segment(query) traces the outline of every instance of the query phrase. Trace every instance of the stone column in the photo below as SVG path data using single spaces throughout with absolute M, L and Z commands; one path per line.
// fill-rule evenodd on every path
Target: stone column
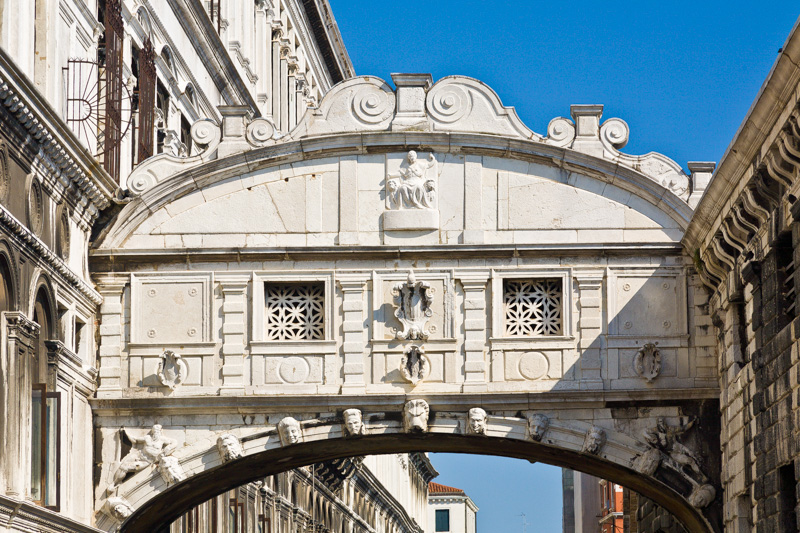
M 247 321 L 246 317 L 248 277 L 236 275 L 217 276 L 217 280 L 220 284 L 223 297 L 222 311 L 223 315 L 222 336 L 222 378 L 221 395 L 235 395 L 244 394 L 244 353 L 247 342 Z
M 279 110 L 280 124 L 281 131 L 286 132 L 290 131 L 291 127 L 289 120 L 289 109 L 290 105 L 289 98 L 289 68 L 288 57 L 291 52 L 290 43 L 288 39 L 282 39 L 279 41 L 280 51 L 280 67 L 279 76 L 280 106 Z
M 272 33 L 271 64 L 271 106 L 273 120 L 280 131 L 287 131 L 284 124 L 281 123 L 280 108 L 280 92 L 281 50 L 280 41 L 282 34 L 282 28 L 280 20 L 274 20 L 271 27 Z
M 588 274 L 575 277 L 579 294 L 579 320 L 577 327 L 580 340 L 579 344 L 580 380 L 580 389 L 603 389 L 602 372 L 602 355 L 605 349 L 603 336 L 602 301 L 602 287 L 603 279 L 602 274 Z M 572 295 L 565 293 L 564 297 L 569 303 Z M 564 323 L 565 329 L 568 325 Z
M 463 386 L 464 392 L 479 392 L 488 390 L 486 371 L 485 353 L 486 347 L 486 288 L 488 280 L 488 275 L 475 275 L 468 277 L 462 275 L 459 279 L 464 289 L 465 296 L 464 303 L 464 322 L 465 338 L 464 342 L 465 362 L 465 382 Z
M 343 293 L 342 309 L 343 315 L 343 321 L 342 325 L 343 335 L 342 349 L 344 362 L 343 366 L 344 382 L 342 388 L 342 393 L 362 393 L 365 387 L 364 376 L 364 353 L 366 344 L 364 318 L 364 290 L 366 279 L 362 276 L 350 275 L 352 276 L 337 276 L 337 281 Z
M 97 278 L 97 288 L 103 299 L 100 309 L 100 322 L 99 331 L 100 335 L 99 356 L 99 387 L 97 393 L 97 398 L 120 397 L 122 387 L 121 354 L 123 338 L 122 311 L 122 298 L 125 287 L 130 281 L 130 275 L 106 275 Z
M 254 48 L 255 58 L 255 70 L 258 77 L 256 83 L 256 99 L 261 111 L 262 116 L 267 117 L 271 116 L 271 109 L 268 97 L 269 88 L 271 81 L 271 61 L 270 54 L 271 48 L 269 44 L 268 36 L 270 31 L 267 15 L 270 5 L 264 0 L 260 0 L 256 3 L 255 24 L 255 44 Z
M 21 499 L 28 497 L 30 484 L 32 381 L 32 357 L 36 347 L 40 327 L 19 312 L 6 312 L 3 316 L 7 334 L 7 342 L 2 371 L 2 410 L 4 425 L 4 441 L 5 449 L 3 456 L 7 495 Z

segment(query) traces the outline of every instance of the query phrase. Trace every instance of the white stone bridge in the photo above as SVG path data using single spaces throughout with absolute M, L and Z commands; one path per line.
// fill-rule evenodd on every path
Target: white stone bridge
M 658 502 L 693 531 L 721 531 L 718 392 L 715 343 L 706 294 L 680 241 L 714 165 L 690 164 L 690 175 L 666 156 L 623 154 L 629 127 L 620 119 L 601 120 L 602 106 L 572 106 L 572 119 L 555 118 L 544 137 L 529 130 L 490 88 L 471 78 L 447 77 L 432 85 L 429 75 L 393 75 L 396 91 L 372 76 L 339 83 L 288 135 L 280 137 L 268 118 L 251 119 L 238 108 L 222 108 L 223 125 L 200 120 L 191 133 L 204 150 L 183 160 L 162 154 L 141 165 L 128 180 L 131 201 L 106 225 L 90 258 L 104 302 L 101 309 L 100 386 L 94 404 L 99 466 L 95 495 L 100 528 L 157 532 L 189 508 L 232 487 L 290 468 L 346 456 L 409 451 L 443 451 L 500 455 L 564 466 L 612 479 Z M 121 428 L 138 440 L 157 423 L 165 436 L 151 435 L 149 444 L 169 458 L 130 457 Z M 352 435 L 344 424 L 347 417 L 364 425 Z M 300 429 L 297 443 L 286 439 L 292 427 Z M 224 433 L 230 437 L 222 453 L 216 444 Z M 289 423 L 282 442 L 277 425 Z

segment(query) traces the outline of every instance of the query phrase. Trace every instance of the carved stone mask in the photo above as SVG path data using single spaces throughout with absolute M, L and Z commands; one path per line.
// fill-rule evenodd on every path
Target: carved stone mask
M 302 442 L 302 433 L 300 423 L 295 419 L 291 417 L 286 417 L 278 423 L 278 430 L 281 442 L 284 445 L 290 445 Z
M 404 414 L 403 419 L 406 432 L 426 432 L 428 428 L 429 406 L 425 400 L 409 400 L 404 407 Z
M 217 442 L 218 449 L 223 462 L 227 462 L 242 457 L 243 453 L 241 445 L 237 437 L 231 434 L 227 433 L 220 436 Z
M 592 454 L 597 454 L 605 443 L 606 438 L 605 431 L 601 428 L 592 425 L 586 436 L 583 451 Z
M 105 513 L 115 520 L 121 522 L 125 520 L 133 514 L 133 510 L 130 504 L 123 498 L 114 496 L 108 499 L 105 504 L 103 509 Z
M 542 414 L 533 414 L 528 419 L 528 427 L 531 438 L 535 441 L 540 442 L 543 438 L 549 426 L 549 421 L 548 417 Z
M 343 412 L 345 430 L 348 435 L 358 435 L 363 433 L 363 429 L 362 414 L 360 410 L 356 409 L 348 409 Z
M 487 428 L 487 416 L 485 410 L 475 407 L 477 408 L 471 408 L 468 413 L 468 432 L 472 434 L 485 435 Z

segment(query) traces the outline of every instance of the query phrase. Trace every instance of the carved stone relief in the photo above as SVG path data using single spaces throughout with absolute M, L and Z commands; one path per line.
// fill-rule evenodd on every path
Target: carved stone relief
M 163 456 L 159 459 L 158 466 L 158 470 L 167 485 L 171 485 L 182 481 L 186 479 L 186 475 L 177 458 L 173 456 L 169 455 L 167 456 Z
M 634 370 L 638 376 L 644 379 L 651 384 L 655 378 L 659 376 L 662 367 L 661 362 L 661 354 L 654 343 L 647 343 L 641 349 L 637 351 L 633 362 Z
M 235 435 L 228 433 L 223 433 L 217 440 L 217 448 L 223 463 L 225 463 L 239 458 L 243 456 L 243 452 L 240 441 Z
M 408 152 L 405 160 L 401 165 L 397 173 L 391 173 L 387 171 L 386 186 L 386 210 L 384 214 L 384 230 L 432 230 L 439 229 L 439 218 L 437 192 L 438 166 L 434 153 L 430 153 L 425 162 L 420 161 L 414 150 Z
M 429 406 L 425 400 L 417 399 L 419 400 L 410 400 L 405 403 L 403 413 L 404 430 L 408 433 L 420 433 L 428 431 Z
M 487 414 L 485 410 L 479 407 L 469 409 L 467 417 L 466 433 L 473 435 L 486 435 L 487 429 Z
M 582 450 L 585 453 L 593 454 L 595 455 L 599 453 L 606 441 L 606 432 L 601 428 L 593 425 L 587 432 Z
M 431 365 L 422 348 L 416 345 L 411 345 L 405 350 L 401 360 L 400 369 L 405 379 L 415 385 L 423 381 L 429 374 Z
M 188 373 L 188 367 L 186 363 L 180 355 L 170 350 L 166 350 L 161 355 L 157 372 L 157 376 L 161 384 L 170 389 L 174 390 L 184 382 Z
M 672 465 L 674 469 L 683 472 L 687 472 L 695 475 L 704 482 L 708 479 L 701 469 L 699 459 L 695 453 L 676 439 L 693 427 L 695 421 L 693 420 L 687 424 L 676 427 L 670 427 L 663 418 L 659 418 L 655 427 L 646 429 L 643 434 L 644 439 L 651 448 L 660 450 Z
M 366 428 L 362 418 L 362 412 L 358 409 L 353 408 L 344 410 L 343 415 L 343 424 L 344 434 L 347 436 L 351 436 L 362 435 L 366 433 Z
M 120 433 L 125 435 L 130 440 L 132 447 L 126 456 L 122 459 L 113 476 L 112 482 L 107 489 L 109 493 L 113 492 L 129 475 L 140 471 L 146 467 L 158 462 L 162 457 L 171 455 L 177 446 L 176 441 L 163 435 L 161 425 L 157 424 L 152 426 L 151 430 L 141 438 L 133 435 L 125 428 L 121 428 Z
M 282 446 L 285 446 L 300 443 L 303 441 L 302 429 L 299 422 L 295 419 L 291 417 L 285 417 L 279 422 L 277 427 Z
M 688 499 L 690 504 L 696 508 L 701 509 L 706 507 L 712 503 L 716 496 L 716 490 L 711 484 L 703 484 L 695 487 L 690 495 Z
M 394 313 L 403 326 L 403 330 L 396 333 L 396 338 L 404 340 L 426 340 L 431 335 L 427 327 L 427 323 L 433 312 L 431 308 L 433 301 L 433 289 L 429 283 L 416 280 L 413 270 L 410 270 L 406 282 L 396 284 L 392 291 L 394 296 L 396 309 Z
M 541 442 L 549 426 L 549 419 L 545 414 L 536 413 L 538 414 L 533 414 L 528 417 L 528 431 L 531 439 L 537 442 Z
M 102 512 L 117 522 L 123 522 L 132 515 L 134 511 L 130 503 L 125 499 L 117 496 L 113 496 L 108 498 L 102 508 Z

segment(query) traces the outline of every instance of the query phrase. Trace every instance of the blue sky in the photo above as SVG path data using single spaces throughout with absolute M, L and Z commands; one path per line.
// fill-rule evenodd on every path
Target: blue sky
M 782 47 L 800 11 L 796 0 L 740 1 L 701 0 L 643 1 L 494 2 L 469 0 L 383 1 L 329 0 L 357 73 L 375 75 L 389 81 L 391 72 L 430 72 L 435 80 L 455 73 L 480 79 L 496 91 L 506 106 L 515 106 L 521 118 L 532 130 L 545 135 L 548 122 L 555 116 L 569 116 L 569 104 L 605 104 L 604 118 L 622 117 L 630 126 L 630 141 L 623 151 L 636 155 L 655 150 L 675 159 L 685 170 L 687 161 L 718 161 L 729 144 Z M 528 533 L 561 532 L 560 469 L 510 459 L 436 454 L 432 459 L 441 476 L 436 481 L 465 489 L 479 507 L 479 533 L 522 532 L 520 512 L 528 515 Z

